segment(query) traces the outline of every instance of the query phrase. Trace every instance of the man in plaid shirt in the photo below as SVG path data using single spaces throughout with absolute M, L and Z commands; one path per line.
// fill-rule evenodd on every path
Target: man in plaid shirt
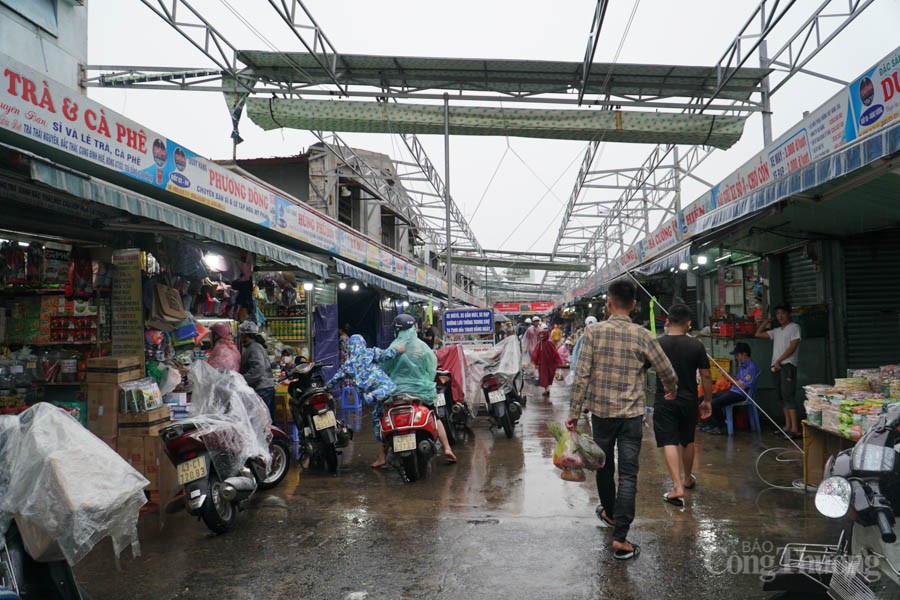
M 607 306 L 608 320 L 587 327 L 577 361 L 571 399 L 570 416 L 566 424 L 569 429 L 575 429 L 582 411 L 590 413 L 594 441 L 606 452 L 607 459 L 605 467 L 597 471 L 597 486 L 600 499 L 597 514 L 605 526 L 613 527 L 613 542 L 614 558 L 623 560 L 639 555 L 640 548 L 626 539 L 634 517 L 639 455 L 643 432 L 642 426 L 645 408 L 644 376 L 649 366 L 654 369 L 665 390 L 665 401 L 675 401 L 678 382 L 677 376 L 669 360 L 656 340 L 649 331 L 631 321 L 630 316 L 636 305 L 636 287 L 630 280 L 620 279 L 609 285 Z M 614 481 L 614 447 L 618 447 L 618 491 Z

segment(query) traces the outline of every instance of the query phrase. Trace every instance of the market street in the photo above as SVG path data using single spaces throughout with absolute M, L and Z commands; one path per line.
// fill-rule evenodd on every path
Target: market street
M 545 425 L 548 420 L 563 421 L 568 404 L 567 389 L 554 386 L 549 402 L 528 385 L 529 401 L 513 440 L 489 431 L 486 416 L 478 417 L 473 434 L 455 448 L 460 463 L 452 467 L 436 460 L 431 480 L 404 485 L 394 471 L 373 470 L 368 466 L 376 454 L 368 415 L 355 417 L 356 440 L 345 452 L 340 477 L 293 472 L 273 493 L 263 492 L 230 533 L 218 537 L 183 512 L 168 516 L 161 532 L 156 514 L 142 514 L 140 533 L 143 555 L 134 561 L 126 549 L 118 572 L 109 541 L 105 539 L 75 571 L 96 600 L 178 598 L 273 598 L 340 599 L 440 598 L 444 599 L 517 598 L 554 599 L 573 598 L 768 598 L 754 569 L 777 561 L 778 547 L 789 542 L 834 542 L 839 530 L 814 511 L 812 494 L 771 489 L 757 478 L 754 465 L 761 450 L 780 443 L 766 431 L 761 438 L 742 430 L 734 438 L 699 434 L 698 485 L 683 511 L 663 503 L 661 495 L 668 488 L 662 457 L 647 426 L 642 449 L 637 514 L 630 537 L 644 549 L 636 561 L 615 562 L 609 546 L 611 530 L 599 528 L 594 512 L 597 499 L 593 474 L 583 483 L 562 482 L 550 459 L 555 443 Z M 777 464 L 771 453 L 761 468 L 771 482 L 786 485 L 801 475 L 799 463 Z

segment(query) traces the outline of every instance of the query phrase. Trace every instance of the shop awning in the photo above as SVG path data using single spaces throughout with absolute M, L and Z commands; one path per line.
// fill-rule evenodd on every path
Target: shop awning
M 225 245 L 253 252 L 282 264 L 291 266 L 321 278 L 327 277 L 327 265 L 299 253 L 224 225 L 106 182 L 60 166 L 32 154 L 20 151 L 31 156 L 31 176 L 34 180 L 77 197 L 125 211 L 133 215 L 156 221 Z
M 361 281 L 402 297 L 409 297 L 408 287 L 373 273 L 369 271 L 355 266 L 335 258 L 336 267 L 339 274 Z
M 690 253 L 691 245 L 688 243 L 648 262 L 634 269 L 639 273 L 645 275 L 651 275 L 667 271 L 673 268 L 678 268 L 680 264 L 685 263 L 690 264 Z
M 439 299 L 435 297 L 430 297 L 426 295 L 415 292 L 410 290 L 408 293 L 410 301 L 415 302 L 421 302 L 426 303 L 432 301 L 435 306 L 439 305 Z
M 700 114 L 629 111 L 606 111 L 586 109 L 522 109 L 451 106 L 449 110 L 449 134 L 455 135 L 517 136 L 535 138 L 591 141 L 601 139 L 608 142 L 703 145 L 727 149 L 741 138 L 745 117 Z M 444 107 L 439 105 L 405 104 L 374 102 L 265 98 L 248 98 L 246 105 L 247 113 L 253 122 L 265 130 L 288 128 L 304 130 L 399 134 L 444 134 Z

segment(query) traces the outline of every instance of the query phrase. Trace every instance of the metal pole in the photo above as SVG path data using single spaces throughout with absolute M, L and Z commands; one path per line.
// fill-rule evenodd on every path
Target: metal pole
M 769 78 L 767 75 L 761 82 L 760 86 L 762 106 L 763 108 L 762 116 L 763 142 L 764 147 L 769 146 L 772 141 L 772 117 L 770 95 L 770 87 Z M 765 69 L 769 67 L 770 62 L 767 53 L 767 39 L 761 39 L 758 46 L 760 67 Z M 765 6 L 763 3 L 760 12 L 762 28 L 765 29 L 766 25 L 766 17 Z
M 451 241 L 451 222 L 450 199 L 450 161 L 449 152 L 450 148 L 449 141 L 449 97 L 448 93 L 444 93 L 444 112 L 445 178 L 444 195 L 446 214 L 445 230 L 446 238 L 446 265 L 448 285 L 448 309 L 452 307 L 453 301 L 453 291 L 454 279 L 452 270 Z

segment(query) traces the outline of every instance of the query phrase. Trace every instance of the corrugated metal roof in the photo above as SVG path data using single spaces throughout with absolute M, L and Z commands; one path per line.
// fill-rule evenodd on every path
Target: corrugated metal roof
M 424 90 L 429 89 L 479 91 L 521 94 L 575 92 L 580 88 L 583 64 L 578 62 L 491 59 L 408 57 L 342 54 L 337 57 L 336 71 L 342 84 L 386 88 Z M 717 88 L 716 68 L 708 66 L 686 66 L 594 63 L 585 93 L 591 95 L 623 95 L 659 98 L 684 97 L 709 97 Z M 238 52 L 238 59 L 253 69 L 254 74 L 274 81 L 326 85 L 335 83 L 310 53 L 283 53 L 244 50 Z M 747 100 L 770 70 L 746 67 L 724 73 L 735 73 L 717 96 L 724 99 Z

